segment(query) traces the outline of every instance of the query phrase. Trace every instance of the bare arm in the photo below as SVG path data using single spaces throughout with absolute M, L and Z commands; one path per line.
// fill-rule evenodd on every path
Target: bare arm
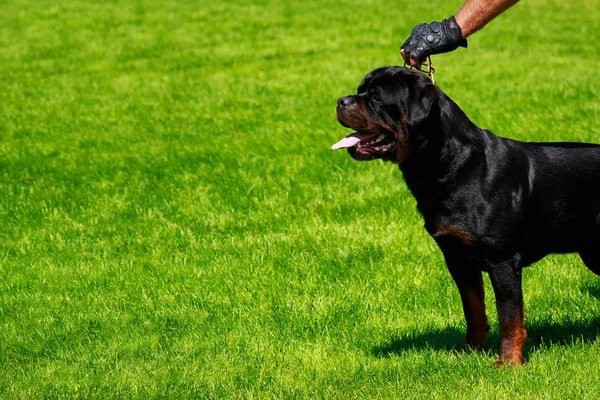
M 461 29 L 463 38 L 466 38 L 483 27 L 497 16 L 518 2 L 518 0 L 467 0 L 454 16 Z

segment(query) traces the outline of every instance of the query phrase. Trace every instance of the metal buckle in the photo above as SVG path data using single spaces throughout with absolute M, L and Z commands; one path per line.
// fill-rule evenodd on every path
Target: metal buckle
M 427 70 L 426 71 L 420 68 L 415 68 L 411 65 L 407 65 L 406 61 L 405 63 L 404 61 L 404 67 L 407 68 L 414 69 L 423 73 L 427 75 L 431 80 L 434 85 L 435 83 L 434 75 L 436 70 L 433 66 L 432 63 L 430 56 L 428 56 L 427 59 L 428 63 L 422 63 L 422 66 L 426 66 Z

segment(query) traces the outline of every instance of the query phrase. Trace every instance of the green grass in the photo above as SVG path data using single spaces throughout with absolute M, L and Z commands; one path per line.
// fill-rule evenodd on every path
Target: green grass
M 355 162 L 343 152 L 331 152 L 329 146 L 347 133 L 334 119 L 336 98 L 352 92 L 369 69 L 401 63 L 397 50 L 415 23 L 448 17 L 461 2 L 418 2 L 306 0 L 301 2 L 229 0 L 225 2 L 81 1 L 2 1 L 0 12 L 0 398 L 130 397 L 211 398 L 597 398 L 600 391 L 600 281 L 574 256 L 551 256 L 525 272 L 526 321 L 529 333 L 525 368 L 493 368 L 500 342 L 491 287 L 486 276 L 489 317 L 492 324 L 487 350 L 479 354 L 458 354 L 451 349 L 462 342 L 465 329 L 460 300 L 435 244 L 427 235 L 400 173 L 392 164 Z M 527 0 L 520 3 L 470 39 L 470 48 L 434 58 L 438 83 L 476 123 L 503 136 L 532 141 L 600 141 L 598 72 L 600 1 Z

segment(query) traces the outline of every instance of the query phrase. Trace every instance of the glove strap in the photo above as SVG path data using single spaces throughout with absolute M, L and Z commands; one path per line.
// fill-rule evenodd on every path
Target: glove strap
M 451 17 L 441 23 L 445 23 L 446 29 L 447 34 L 451 41 L 459 46 L 467 48 L 467 40 L 463 38 L 461 28 L 456 21 L 455 17 L 451 15 Z

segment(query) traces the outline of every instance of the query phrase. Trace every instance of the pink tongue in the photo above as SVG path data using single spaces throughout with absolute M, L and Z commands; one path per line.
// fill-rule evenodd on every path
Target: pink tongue
M 335 150 L 344 148 L 348 148 L 353 146 L 360 142 L 360 141 L 369 137 L 373 136 L 372 134 L 370 135 L 362 134 L 357 132 L 347 136 L 332 146 L 331 147 L 332 150 Z

